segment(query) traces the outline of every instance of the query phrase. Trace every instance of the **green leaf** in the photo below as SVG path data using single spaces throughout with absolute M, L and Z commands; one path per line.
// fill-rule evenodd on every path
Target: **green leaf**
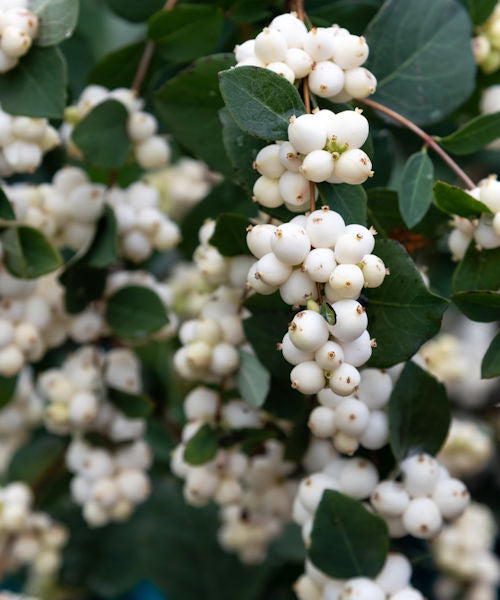
M 199 465 L 204 464 L 213 459 L 218 449 L 218 442 L 216 434 L 213 428 L 208 424 L 204 424 L 188 442 L 184 452 L 184 460 L 193 465 Z
M 454 0 L 404 0 L 390 0 L 384 3 L 366 32 L 367 41 L 370 48 L 370 56 L 365 66 L 374 73 L 378 81 L 377 90 L 372 98 L 419 124 L 426 124 L 440 121 L 466 100 L 474 89 L 476 66 L 470 45 L 462 42 L 471 37 L 471 24 L 466 11 Z
M 486 21 L 493 11 L 497 3 L 497 0 L 462 0 L 466 7 L 467 7 L 474 25 L 482 25 Z
M 500 137 L 500 112 L 489 114 L 479 115 L 458 129 L 456 132 L 438 140 L 440 145 L 444 147 L 447 151 L 457 155 L 465 155 L 474 153 L 483 148 Z
M 256 408 L 261 407 L 265 401 L 270 388 L 270 373 L 263 365 L 255 355 L 241 349 L 239 352 L 240 360 L 240 366 L 237 375 L 237 385 L 242 397 L 247 403 Z
M 434 173 L 433 164 L 426 151 L 421 151 L 412 155 L 408 160 L 403 171 L 401 179 L 401 187 L 399 195 L 399 206 L 402 217 L 409 228 L 411 228 L 422 220 L 426 213 L 432 203 L 433 197 L 433 187 Z
M 492 290 L 497 291 L 500 287 L 500 270 L 498 266 L 500 263 L 500 248 L 488 250 L 479 250 L 471 243 L 465 255 L 456 268 L 453 279 L 453 291 L 457 292 L 473 290 Z
M 482 378 L 491 378 L 500 376 L 500 332 L 493 339 L 488 349 L 483 358 L 481 368 L 481 374 Z
M 222 127 L 218 117 L 218 112 L 224 105 L 219 89 L 217 74 L 234 64 L 234 54 L 216 54 L 197 60 L 189 67 L 171 79 L 155 93 L 155 106 L 158 114 L 181 145 L 216 170 L 230 175 L 231 171 L 228 165 L 222 138 Z
M 289 120 L 292 115 L 298 116 L 305 113 L 305 108 L 301 98 L 294 86 L 281 76 L 267 69 L 249 66 L 244 66 L 225 71 L 220 74 L 220 88 L 226 106 L 237 125 L 248 134 L 268 140 L 287 140 Z
M 219 117 L 223 126 L 223 141 L 226 152 L 233 169 L 234 181 L 241 185 L 251 194 L 254 184 L 259 175 L 252 165 L 259 151 L 265 146 L 265 142 L 258 138 L 249 135 L 240 129 L 236 124 L 227 109 L 224 108 L 219 111 Z
M 57 119 L 62 118 L 66 100 L 66 81 L 67 77 L 65 60 L 58 48 L 49 48 L 33 47 L 20 61 L 16 68 L 3 75 L 0 90 L 0 103 L 4 111 L 14 115 L 21 115 L 36 118 L 50 118 Z
M 213 51 L 216 46 L 223 27 L 224 19 L 222 10 L 211 5 L 195 4 L 181 4 L 173 10 L 159 12 L 150 19 L 148 29 L 148 37 L 158 44 L 157 49 L 166 62 L 188 62 L 198 57 L 206 55 Z M 204 35 L 199 35 L 202 30 Z
M 36 0 L 30 8 L 34 13 L 40 17 L 40 22 L 39 31 L 35 40 L 37 45 L 42 46 L 51 46 L 57 44 L 70 37 L 77 23 L 79 10 L 79 0 Z
M 61 266 L 62 260 L 58 251 L 52 247 L 45 237 L 39 230 L 25 226 L 12 226 L 3 231 L 0 236 L 3 247 L 5 264 L 9 272 L 16 277 L 26 279 L 36 278 L 53 271 Z
M 128 286 L 120 289 L 110 297 L 107 304 L 105 318 L 113 334 L 126 339 L 139 340 L 146 338 L 163 327 L 169 322 L 165 307 L 159 297 L 150 289 L 140 286 Z
M 43 478 L 45 474 L 49 470 L 55 465 L 59 464 L 64 468 L 64 454 L 66 445 L 66 441 L 59 436 L 48 434 L 44 429 L 33 436 L 28 442 L 16 451 L 8 466 L 7 477 L 9 481 L 22 481 L 32 486 Z
M 164 0 L 107 0 L 107 3 L 116 14 L 124 19 L 134 22 L 142 22 L 147 20 L 152 15 L 158 11 L 161 10 L 165 3 Z
M 286 362 L 281 353 L 277 348 L 277 344 L 281 342 L 290 322 L 293 318 L 287 306 L 285 312 L 264 312 L 255 314 L 248 318 L 243 320 L 243 326 L 246 338 L 252 346 L 259 360 L 273 375 L 289 384 L 290 380 L 290 365 Z
M 65 287 L 65 294 L 64 298 L 66 311 L 71 314 L 76 314 L 84 310 L 90 302 L 100 299 L 103 295 L 106 287 L 107 273 L 106 269 L 97 269 L 78 262 L 65 270 L 59 278 L 60 283 Z
M 17 219 L 13 208 L 4 191 L 0 188 L 0 219 L 7 221 L 11 221 Z
M 452 294 L 452 300 L 460 310 L 464 314 L 471 320 L 482 322 L 488 322 L 500 320 L 500 293 L 488 290 L 484 291 L 478 291 L 465 291 Z
M 98 268 L 108 267 L 117 261 L 118 233 L 116 217 L 112 209 L 108 206 L 106 206 L 103 214 L 98 221 L 95 235 L 89 248 L 82 259 L 82 262 L 89 267 Z
M 468 218 L 478 216 L 482 213 L 491 213 L 491 210 L 484 204 L 476 199 L 459 187 L 453 186 L 443 182 L 439 181 L 434 184 L 434 198 L 436 206 L 442 211 L 448 214 L 456 215 Z
M 118 87 L 128 87 L 133 80 L 138 68 L 146 46 L 146 42 L 139 42 L 118 49 L 106 55 L 98 62 L 93 66 L 88 77 L 89 83 L 102 85 L 110 89 L 114 89 Z M 144 81 L 148 82 L 148 76 L 154 68 L 156 61 L 153 56 L 151 67 Z
M 222 255 L 231 257 L 250 253 L 246 243 L 246 232 L 249 225 L 251 224 L 248 218 L 240 214 L 234 213 L 224 213 L 217 218 L 215 230 L 209 241 L 209 244 L 216 247 Z
M 379 288 L 365 289 L 364 294 L 367 300 L 367 310 L 370 336 L 376 339 L 377 345 L 369 362 L 371 366 L 379 368 L 389 367 L 411 358 L 425 341 L 436 335 L 440 328 L 442 316 L 448 305 L 447 300 L 429 292 L 417 268 L 402 246 L 391 240 L 378 240 L 373 252 L 383 260 L 390 273 Z
M 346 28 L 352 33 L 357 35 L 361 35 L 365 24 L 373 18 L 380 6 L 379 0 L 336 0 L 332 2 L 324 2 L 324 0 L 309 0 L 307 4 L 307 13 L 314 25 L 328 27 L 333 23 L 337 23 Z
M 404 227 L 404 223 L 399 212 L 399 206 L 398 193 L 394 190 L 383 188 L 374 188 L 368 190 L 368 195 L 367 212 L 369 220 L 369 224 L 373 225 L 379 235 L 387 238 L 395 228 Z
M 111 403 L 125 415 L 130 418 L 143 418 L 148 416 L 153 412 L 154 404 L 150 398 L 143 394 L 133 394 L 114 388 L 108 388 L 107 396 Z
M 324 301 L 320 308 L 320 314 L 322 315 L 329 325 L 335 325 L 336 321 L 336 315 L 334 309 L 330 306 L 329 302 Z
M 343 218 L 346 224 L 366 224 L 367 218 L 367 200 L 366 193 L 361 185 L 335 184 L 322 183 L 317 185 L 319 195 L 323 202 L 328 205 L 331 209 L 339 213 Z
M 18 375 L 15 375 L 11 377 L 5 377 L 0 374 L 0 409 L 4 408 L 13 398 L 17 387 Z
M 400 460 L 412 452 L 424 452 L 434 455 L 438 452 L 446 438 L 451 419 L 451 412 L 445 387 L 426 371 L 410 361 L 405 366 L 393 389 L 389 402 L 388 414 L 389 420 L 390 443 L 395 457 Z
M 309 551 L 309 558 L 318 569 L 335 579 L 349 579 L 355 577 L 363 577 L 374 578 L 381 570 L 385 562 L 389 548 L 389 535 L 385 521 L 365 508 L 361 502 L 333 490 L 325 490 L 315 515 Z
M 72 134 L 72 140 L 83 153 L 86 161 L 93 165 L 108 169 L 116 169 L 122 166 L 127 159 L 130 151 L 130 141 L 127 131 L 128 112 L 122 103 L 115 100 L 107 100 L 95 106 L 75 127 Z

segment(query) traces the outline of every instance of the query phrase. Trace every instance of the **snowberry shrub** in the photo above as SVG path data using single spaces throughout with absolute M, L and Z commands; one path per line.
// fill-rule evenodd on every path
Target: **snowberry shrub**
M 498 483 L 493 470 L 500 368 L 500 186 L 498 182 L 500 11 L 490 2 L 437 0 L 389 0 L 383 3 L 229 2 L 54 0 L 0 0 L 0 491 L 0 584 L 39 600 L 63 598 L 116 598 L 141 592 L 145 582 L 169 600 L 296 598 L 300 600 L 481 600 L 496 597 L 500 566 L 495 554 Z

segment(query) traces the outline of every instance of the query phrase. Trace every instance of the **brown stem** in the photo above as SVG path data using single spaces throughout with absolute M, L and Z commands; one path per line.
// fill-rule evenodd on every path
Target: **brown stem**
M 132 84 L 131 88 L 138 96 L 143 83 L 152 60 L 156 47 L 156 42 L 150 40 L 146 45 Z M 162 10 L 167 11 L 172 10 L 177 4 L 178 0 L 168 0 L 165 4 Z
M 297 15 L 299 19 L 300 19 L 303 23 L 305 18 L 304 7 L 304 0 L 297 0 L 296 5 Z
M 320 283 L 316 283 L 317 292 L 318 296 L 318 304 L 320 305 L 323 303 L 322 288 Z
M 422 139 L 428 147 L 432 148 L 442 159 L 458 176 L 466 185 L 470 189 L 474 189 L 476 185 L 452 158 L 441 148 L 433 137 L 428 134 L 415 124 L 398 113 L 375 101 L 364 98 L 361 99 L 357 98 L 354 101 L 370 107 L 375 110 L 386 114 L 412 131 Z
M 116 184 L 118 177 L 118 171 L 117 169 L 113 169 L 109 171 L 108 179 L 106 184 L 107 188 L 111 188 Z

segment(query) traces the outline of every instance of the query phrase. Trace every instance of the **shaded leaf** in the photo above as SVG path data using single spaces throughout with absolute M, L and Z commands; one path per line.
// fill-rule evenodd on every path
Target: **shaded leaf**
M 434 184 L 434 198 L 436 206 L 442 211 L 448 214 L 457 215 L 463 217 L 469 218 L 474 216 L 478 216 L 482 213 L 491 213 L 491 210 L 484 204 L 476 199 L 459 187 L 453 186 L 443 182 L 439 181 Z
M 452 294 L 452 300 L 460 310 L 464 314 L 471 320 L 482 322 L 488 322 L 500 320 L 500 295 L 498 292 L 486 290 L 487 291 L 476 290 L 478 291 L 465 291 Z
M 216 434 L 213 428 L 208 424 L 204 424 L 192 438 L 190 438 L 186 445 L 184 453 L 184 460 L 193 465 L 200 465 L 208 462 L 214 457 L 218 449 L 218 442 Z
M 161 10 L 165 3 L 164 0 L 107 0 L 108 4 L 115 13 L 124 19 L 134 22 L 140 22 L 145 21 L 152 15 L 158 11 Z
M 366 193 L 361 185 L 339 184 L 334 184 L 322 183 L 317 186 L 320 198 L 326 204 L 333 210 L 339 213 L 343 218 L 346 224 L 366 224 L 367 218 L 367 198 Z
M 465 155 L 474 153 L 483 148 L 500 137 L 500 111 L 492 114 L 479 115 L 461 127 L 454 133 L 438 140 L 440 145 L 444 147 L 448 152 L 459 155 Z
M 255 355 L 243 350 L 239 350 L 240 362 L 240 366 L 236 377 L 237 385 L 243 399 L 249 404 L 255 408 L 261 407 L 264 403 L 270 388 L 270 373 L 259 360 Z
M 79 10 L 79 0 L 37 0 L 30 6 L 30 10 L 40 17 L 40 24 L 38 33 L 36 37 L 36 44 L 40 46 L 49 46 L 57 44 L 70 37 L 77 23 Z
M 113 405 L 129 418 L 143 418 L 149 416 L 153 410 L 154 406 L 153 401 L 144 394 L 133 394 L 114 388 L 108 388 L 107 392 L 107 396 Z
M 481 374 L 482 378 L 490 378 L 500 376 L 500 332 L 493 339 L 488 349 L 483 358 L 481 368 Z
M 8 221 L 16 220 L 16 216 L 13 208 L 10 202 L 0 186 L 0 219 Z
M 17 387 L 18 375 L 7 377 L 0 375 L 0 409 L 4 408 L 14 397 L 15 392 Z
M 13 226 L 4 230 L 0 236 L 3 247 L 5 265 L 10 273 L 16 277 L 26 279 L 36 278 L 53 271 L 61 266 L 62 260 L 58 251 L 52 247 L 45 237 L 39 230 L 24 226 Z
M 215 230 L 209 241 L 209 244 L 216 247 L 223 256 L 236 256 L 250 253 L 246 243 L 246 233 L 247 227 L 251 224 L 248 218 L 240 214 L 234 213 L 224 213 L 217 218 Z
M 488 250 L 478 250 L 473 243 L 468 248 L 464 257 L 460 262 L 455 270 L 453 281 L 453 291 L 456 292 L 474 290 L 492 290 L 497 291 L 500 287 L 500 270 L 498 266 L 500 263 L 500 248 Z
M 399 195 L 399 206 L 401 214 L 407 226 L 411 228 L 422 220 L 433 201 L 433 187 L 434 171 L 432 162 L 426 151 L 421 151 L 412 155 L 408 160 L 403 171 L 401 179 L 401 187 Z

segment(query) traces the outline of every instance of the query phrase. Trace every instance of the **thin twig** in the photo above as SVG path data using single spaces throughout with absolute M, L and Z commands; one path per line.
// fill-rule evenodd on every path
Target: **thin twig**
M 466 184 L 467 188 L 472 189 L 476 188 L 475 184 L 453 159 L 440 147 L 436 140 L 407 118 L 377 102 L 365 98 L 361 99 L 355 98 L 354 102 L 363 104 L 370 107 L 375 110 L 386 114 L 412 131 L 422 139 L 428 147 L 432 148 L 442 159 L 462 180 Z
M 156 42 L 150 40 L 146 45 L 133 81 L 131 88 L 138 96 L 149 68 L 156 48 Z M 177 4 L 178 0 L 168 0 L 162 9 L 166 11 L 172 10 Z

